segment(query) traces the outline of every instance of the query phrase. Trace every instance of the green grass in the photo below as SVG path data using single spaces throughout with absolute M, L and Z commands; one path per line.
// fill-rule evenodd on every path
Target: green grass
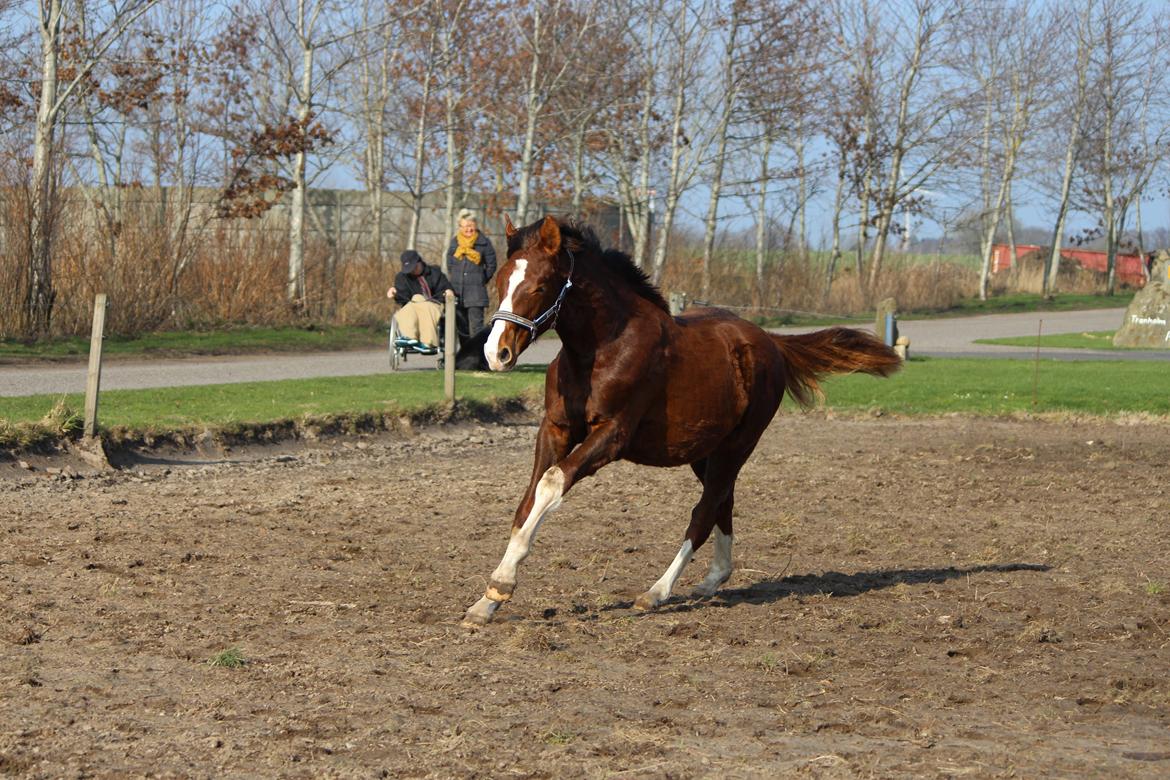
M 834 377 L 823 382 L 827 408 L 907 414 L 946 414 L 1005 415 L 1023 412 L 1059 412 L 1098 416 L 1125 412 L 1170 416 L 1170 394 L 1165 392 L 1166 365 L 1160 362 L 1040 361 L 1036 405 L 1032 404 L 1036 364 L 1025 360 L 912 358 L 899 374 L 884 380 L 862 375 Z M 420 371 L 369 376 L 107 392 L 101 398 L 100 419 L 103 428 L 152 435 L 206 429 L 230 433 L 258 426 L 361 415 L 417 412 L 434 406 L 442 400 L 442 375 L 438 372 Z M 0 446 L 20 447 L 76 432 L 79 421 L 73 411 L 83 407 L 83 397 L 79 395 L 0 398 Z M 544 367 L 526 366 L 505 374 L 461 373 L 456 384 L 460 401 L 490 403 L 538 392 L 544 381 Z
M 1112 340 L 1116 330 L 1043 335 L 1038 339 L 1034 336 L 1009 337 L 989 339 L 977 339 L 974 343 L 985 344 L 1030 347 L 1035 347 L 1038 341 L 1041 347 L 1056 348 L 1091 349 L 1108 350 L 1137 349 L 1141 348 L 1131 348 L 1113 347 Z
M 1134 292 L 1128 291 L 1111 296 L 1100 294 L 1059 294 L 1049 299 L 1037 294 L 1017 293 L 992 297 L 985 301 L 975 298 L 963 299 L 949 309 L 910 312 L 899 315 L 908 318 L 926 318 L 944 316 L 972 316 L 984 314 L 995 314 L 1052 311 L 1070 311 L 1109 308 L 1125 308 L 1132 300 Z
M 207 331 L 182 331 L 151 333 L 130 337 L 107 335 L 103 343 L 103 356 L 169 357 L 187 355 L 212 355 L 268 352 L 313 351 L 370 348 L 384 345 L 386 336 L 384 329 L 343 326 L 312 326 L 273 328 L 236 328 Z M 0 339 L 0 362 L 36 360 L 74 360 L 87 357 L 89 349 L 89 337 L 68 337 L 30 344 L 10 339 Z
M 1032 405 L 1036 363 L 1024 360 L 912 358 L 899 373 L 885 380 L 858 374 L 827 379 L 823 384 L 827 407 L 835 409 L 874 410 L 900 414 L 972 413 L 982 415 L 999 415 L 1023 412 L 1065 412 L 1100 415 L 1122 412 L 1140 412 L 1170 416 L 1170 393 L 1165 393 L 1166 364 L 1159 362 L 1075 361 L 1040 361 L 1036 405 Z
M 98 416 L 103 427 L 123 426 L 135 430 L 158 431 L 179 430 L 190 427 L 223 427 L 243 423 L 253 424 L 309 417 L 388 411 L 414 411 L 434 405 L 443 399 L 443 373 L 436 371 L 415 371 L 390 374 L 136 390 L 121 390 L 102 392 Z M 522 395 L 531 389 L 543 386 L 544 368 L 522 366 L 509 373 L 461 372 L 457 375 L 457 394 L 460 399 L 485 402 Z M 31 423 L 39 420 L 63 398 L 59 394 L 0 398 L 0 420 L 16 423 Z M 83 394 L 64 395 L 64 404 L 73 409 L 84 409 Z
M 1112 296 L 1102 295 L 1059 295 L 1049 299 L 1039 295 L 1022 293 L 998 296 L 982 301 L 977 298 L 963 299 L 953 306 L 945 309 L 924 309 L 899 312 L 898 318 L 911 320 L 1016 313 L 1055 311 L 1072 311 L 1111 308 L 1122 308 L 1128 306 L 1134 296 L 1131 291 Z M 840 316 L 787 313 L 776 316 L 751 318 L 762 327 L 807 326 L 823 326 L 840 323 L 848 318 Z M 862 313 L 848 317 L 851 322 L 871 322 L 876 315 L 872 313 Z
M 247 661 L 242 652 L 237 648 L 231 648 L 218 653 L 208 660 L 209 666 L 233 669 L 242 667 L 246 665 Z

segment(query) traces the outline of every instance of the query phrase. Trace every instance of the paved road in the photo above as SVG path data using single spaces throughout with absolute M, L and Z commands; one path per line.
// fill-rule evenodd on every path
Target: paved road
M 899 333 L 910 340 L 910 354 L 943 357 L 993 357 L 1019 359 L 1033 359 L 1037 353 L 1034 347 L 1029 348 L 976 344 L 974 340 L 1020 336 L 1036 336 L 1040 330 L 1044 335 L 1115 330 L 1123 323 L 1125 308 L 1066 312 L 1041 312 L 987 315 L 961 318 L 947 318 L 932 320 L 899 320 Z M 1107 360 L 1170 361 L 1170 350 L 1152 351 L 1120 351 L 1042 348 L 1040 354 L 1042 359 L 1076 360 Z M 776 329 L 782 333 L 807 332 L 816 328 L 803 327 Z
M 389 371 L 387 356 L 382 350 L 376 351 L 197 358 L 177 360 L 110 361 L 103 367 L 102 390 L 180 386 L 317 377 L 363 375 Z M 900 321 L 900 332 L 911 340 L 911 355 L 1032 358 L 1036 350 L 973 344 L 973 339 L 1035 335 L 1041 319 L 1044 333 L 1114 330 L 1121 324 L 1124 309 L 1075 312 L 1014 314 L 931 320 Z M 86 369 L 83 364 L 57 365 L 0 365 L 0 397 L 49 393 L 84 392 Z M 1077 360 L 1160 360 L 1170 362 L 1170 351 L 1150 352 L 1119 352 L 1041 349 L 1042 358 Z M 559 341 L 544 339 L 521 356 L 521 363 L 548 363 L 559 350 Z M 404 370 L 434 370 L 434 358 L 412 356 Z M 777 332 L 805 332 L 813 328 L 786 328 Z

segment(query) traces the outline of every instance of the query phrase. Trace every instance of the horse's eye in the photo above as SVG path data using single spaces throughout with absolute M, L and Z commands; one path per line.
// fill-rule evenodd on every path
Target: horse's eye
M 535 290 L 538 294 L 542 294 L 544 293 L 546 289 L 544 285 L 538 285 Z

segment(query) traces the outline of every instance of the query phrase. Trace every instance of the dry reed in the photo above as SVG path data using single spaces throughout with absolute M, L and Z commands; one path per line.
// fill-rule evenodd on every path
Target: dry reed
M 355 251 L 337 263 L 327 242 L 309 239 L 305 254 L 306 299 L 293 307 L 286 299 L 288 233 L 242 222 L 198 222 L 173 206 L 129 202 L 121 206 L 118 221 L 106 221 L 86 202 L 64 202 L 54 246 L 53 282 L 57 293 L 52 323 L 53 336 L 87 334 L 95 293 L 105 292 L 111 301 L 106 327 L 112 333 L 130 335 L 153 330 L 207 328 L 229 324 L 284 325 L 312 322 L 370 326 L 387 321 L 390 311 L 385 295 L 396 267 Z M 757 282 L 752 253 L 727 248 L 713 261 L 711 302 L 751 315 L 773 316 L 779 312 L 815 312 L 841 316 L 864 316 L 875 300 L 893 296 L 902 311 L 948 308 L 977 289 L 978 274 L 968 265 L 942 259 L 920 262 L 893 254 L 872 296 L 862 289 L 851 261 L 841 263 L 827 293 L 822 255 L 805 258 L 794 252 L 773 253 L 761 280 Z M 27 291 L 28 191 L 20 180 L 0 181 L 0 284 L 6 294 L 0 300 L 0 336 L 21 336 L 26 329 L 24 306 Z M 700 290 L 700 260 L 694 246 L 679 245 L 669 258 L 661 286 L 664 291 L 687 292 L 693 300 Z M 994 290 L 1039 292 L 1042 263 L 1026 256 L 1013 271 L 994 277 Z M 1059 289 L 1070 292 L 1098 290 L 1103 285 L 1097 275 L 1068 265 L 1062 272 Z

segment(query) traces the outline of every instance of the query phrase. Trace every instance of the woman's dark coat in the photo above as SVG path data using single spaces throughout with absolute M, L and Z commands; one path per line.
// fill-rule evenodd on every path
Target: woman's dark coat
M 490 241 L 483 232 L 479 230 L 473 247 L 481 256 L 481 261 L 478 265 L 463 258 L 455 258 L 454 253 L 458 246 L 457 236 L 452 238 L 446 256 L 448 267 L 448 277 L 457 296 L 458 304 L 462 307 L 486 307 L 489 301 L 488 297 L 487 284 L 496 272 L 497 266 L 495 251 Z

